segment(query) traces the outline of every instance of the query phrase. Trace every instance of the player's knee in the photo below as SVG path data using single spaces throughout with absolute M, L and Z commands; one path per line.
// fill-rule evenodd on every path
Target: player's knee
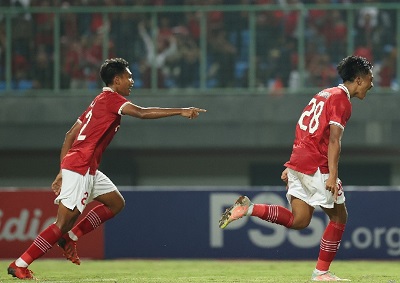
M 347 223 L 348 215 L 347 213 L 342 213 L 344 214 L 337 215 L 330 217 L 330 221 L 336 222 L 338 223 L 345 224 Z
M 64 234 L 71 230 L 73 228 L 74 222 L 70 221 L 66 222 L 65 221 L 61 221 L 57 220 L 54 224 L 59 228 L 62 234 Z
M 289 228 L 296 230 L 301 230 L 307 228 L 309 225 L 311 220 L 305 219 L 294 219 L 292 226 Z
M 125 199 L 121 197 L 121 199 L 118 205 L 118 209 L 117 213 L 121 212 L 123 210 L 125 206 Z
M 54 224 L 61 230 L 62 234 L 64 234 L 70 230 L 71 230 L 80 214 L 80 211 L 79 211 L 76 206 L 72 211 L 68 209 L 61 204 L 60 203 L 59 209 L 57 214 L 57 218 Z
M 348 214 L 346 210 L 340 218 L 340 221 L 338 221 L 344 224 L 348 223 L 347 222 L 348 216 Z
M 335 207 L 334 213 L 327 213 L 331 221 L 343 224 L 345 224 L 347 223 L 348 215 L 347 210 L 344 205 L 340 205 L 340 206 Z
M 116 215 L 122 211 L 125 206 L 125 201 L 123 197 L 122 196 L 117 200 L 119 201 L 115 201 L 109 209 L 113 212 L 114 215 Z

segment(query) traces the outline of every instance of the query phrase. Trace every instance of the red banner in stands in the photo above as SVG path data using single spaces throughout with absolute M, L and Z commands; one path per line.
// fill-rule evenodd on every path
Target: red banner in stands
M 14 259 L 18 257 L 28 248 L 39 233 L 55 221 L 58 206 L 54 204 L 55 195 L 52 191 L 34 190 L 17 190 L 13 191 L 0 191 L 0 258 L 7 258 Z M 104 235 L 103 226 L 100 227 L 78 240 L 78 253 L 81 258 L 87 258 L 100 259 L 104 258 Z M 55 245 L 43 258 L 62 258 L 62 250 Z M 84 215 L 97 204 L 92 201 L 87 207 L 83 214 Z

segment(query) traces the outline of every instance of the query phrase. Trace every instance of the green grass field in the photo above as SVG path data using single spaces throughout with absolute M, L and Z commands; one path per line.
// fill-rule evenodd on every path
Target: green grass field
M 38 282 L 52 282 L 57 283 L 84 282 L 133 282 L 150 283 L 159 282 L 197 282 L 201 283 L 214 282 L 232 283 L 237 282 L 249 283 L 254 282 L 271 282 L 275 283 L 298 282 L 311 282 L 309 279 L 315 264 L 315 261 L 277 261 L 209 260 L 100 260 L 83 260 L 81 265 L 77 266 L 63 260 L 39 260 L 35 261 L 30 267 L 34 272 Z M 378 283 L 400 283 L 400 261 L 337 261 L 332 264 L 331 268 L 339 277 L 351 279 L 352 282 Z M 0 282 L 18 282 L 20 281 L 6 274 L 6 270 L 10 261 L 1 260 L 0 265 Z

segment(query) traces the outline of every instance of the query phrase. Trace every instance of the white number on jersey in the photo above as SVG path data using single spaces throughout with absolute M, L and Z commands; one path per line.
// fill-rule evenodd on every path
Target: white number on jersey
M 77 140 L 85 140 L 86 136 L 87 135 L 83 135 L 82 133 L 86 127 L 89 122 L 90 122 L 92 115 L 92 108 L 86 115 L 85 117 L 87 118 L 86 122 L 82 127 L 77 138 Z
M 310 110 L 305 110 L 300 117 L 298 122 L 300 129 L 306 131 L 308 130 L 310 134 L 312 134 L 318 129 L 319 123 L 319 118 L 322 112 L 324 105 L 324 101 L 319 101 L 317 104 L 317 100 L 313 97 L 308 105 L 312 105 Z M 310 117 L 311 115 L 311 118 L 308 125 L 305 125 L 303 121 L 305 117 Z

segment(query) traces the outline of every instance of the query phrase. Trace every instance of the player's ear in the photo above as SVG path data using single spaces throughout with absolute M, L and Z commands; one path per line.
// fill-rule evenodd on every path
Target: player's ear
M 119 85 L 120 83 L 120 77 L 119 76 L 115 76 L 113 80 L 113 82 L 115 85 Z

